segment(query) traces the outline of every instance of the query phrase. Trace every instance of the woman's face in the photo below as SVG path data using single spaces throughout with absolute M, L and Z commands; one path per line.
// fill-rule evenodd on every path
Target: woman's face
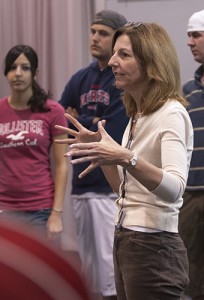
M 140 85 L 143 80 L 144 76 L 144 72 L 142 70 L 141 65 L 138 59 L 134 56 L 131 43 L 129 37 L 125 34 L 118 37 L 115 43 L 113 51 L 113 55 L 109 61 L 109 66 L 111 66 L 115 77 L 115 82 L 117 87 L 130 92 L 136 90 L 139 83 Z
M 9 72 L 7 74 L 7 78 L 11 88 L 14 91 L 22 92 L 32 89 L 32 85 L 33 77 L 31 71 L 31 66 L 29 61 L 26 56 L 23 53 L 19 55 L 12 65 Z

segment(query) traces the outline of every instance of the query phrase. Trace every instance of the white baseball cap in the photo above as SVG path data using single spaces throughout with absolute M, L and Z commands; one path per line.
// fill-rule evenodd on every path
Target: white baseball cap
M 190 18 L 188 22 L 187 28 L 187 32 L 200 31 L 204 31 L 204 10 L 200 10 L 202 11 L 196 12 L 195 12 Z

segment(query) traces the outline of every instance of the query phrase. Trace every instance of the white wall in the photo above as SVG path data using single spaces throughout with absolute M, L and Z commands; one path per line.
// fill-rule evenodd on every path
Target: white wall
M 122 14 L 130 21 L 156 22 L 163 26 L 167 31 L 172 39 L 176 48 L 178 56 L 180 62 L 181 76 L 181 82 L 183 83 L 192 77 L 196 68 L 199 66 L 194 60 L 189 48 L 186 43 L 187 43 L 187 38 L 186 29 L 188 20 L 191 15 L 195 12 L 204 9 L 204 0 L 159 0 L 161 1 L 153 0 L 148 1 L 144 0 L 106 0 L 106 9 L 114 10 Z

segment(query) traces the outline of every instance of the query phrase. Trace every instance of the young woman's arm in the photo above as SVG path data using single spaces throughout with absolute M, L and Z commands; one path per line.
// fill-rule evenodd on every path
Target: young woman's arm
M 54 171 L 54 190 L 55 188 L 54 195 L 53 204 L 51 214 L 49 218 L 47 223 L 47 227 L 48 237 L 55 233 L 59 233 L 63 230 L 62 223 L 62 216 L 63 204 L 66 188 L 68 172 L 68 166 L 67 161 L 64 155 L 67 150 L 67 146 L 63 144 L 61 144 L 53 143 L 53 149 Z M 62 134 L 55 137 L 60 140 L 65 139 L 66 139 L 67 135 L 66 134 Z

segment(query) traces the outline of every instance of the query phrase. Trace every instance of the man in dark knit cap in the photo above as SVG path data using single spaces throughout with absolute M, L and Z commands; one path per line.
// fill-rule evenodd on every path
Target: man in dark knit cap
M 124 25 L 127 21 L 124 16 L 110 10 L 102 10 L 96 14 L 91 26 L 90 33 L 90 50 L 92 55 L 95 59 L 89 66 L 75 73 L 65 87 L 61 97 L 60 102 L 64 107 L 68 113 L 75 117 L 80 123 L 88 129 L 93 131 L 97 131 L 97 124 L 99 120 L 106 120 L 105 130 L 119 143 L 121 143 L 122 136 L 128 121 L 121 98 L 121 91 L 114 86 L 114 77 L 111 68 L 107 65 L 112 53 L 112 38 L 115 30 Z M 91 292 L 95 294 L 95 300 L 97 296 L 107 300 L 117 300 L 114 279 L 113 258 L 112 254 L 114 231 L 114 220 L 117 209 L 115 204 L 116 196 L 111 189 L 100 168 L 97 168 L 87 176 L 81 179 L 77 177 L 85 168 L 85 164 L 73 165 L 73 173 L 71 197 L 71 202 L 76 223 L 76 229 L 78 241 L 79 251 L 83 273 L 88 283 Z

